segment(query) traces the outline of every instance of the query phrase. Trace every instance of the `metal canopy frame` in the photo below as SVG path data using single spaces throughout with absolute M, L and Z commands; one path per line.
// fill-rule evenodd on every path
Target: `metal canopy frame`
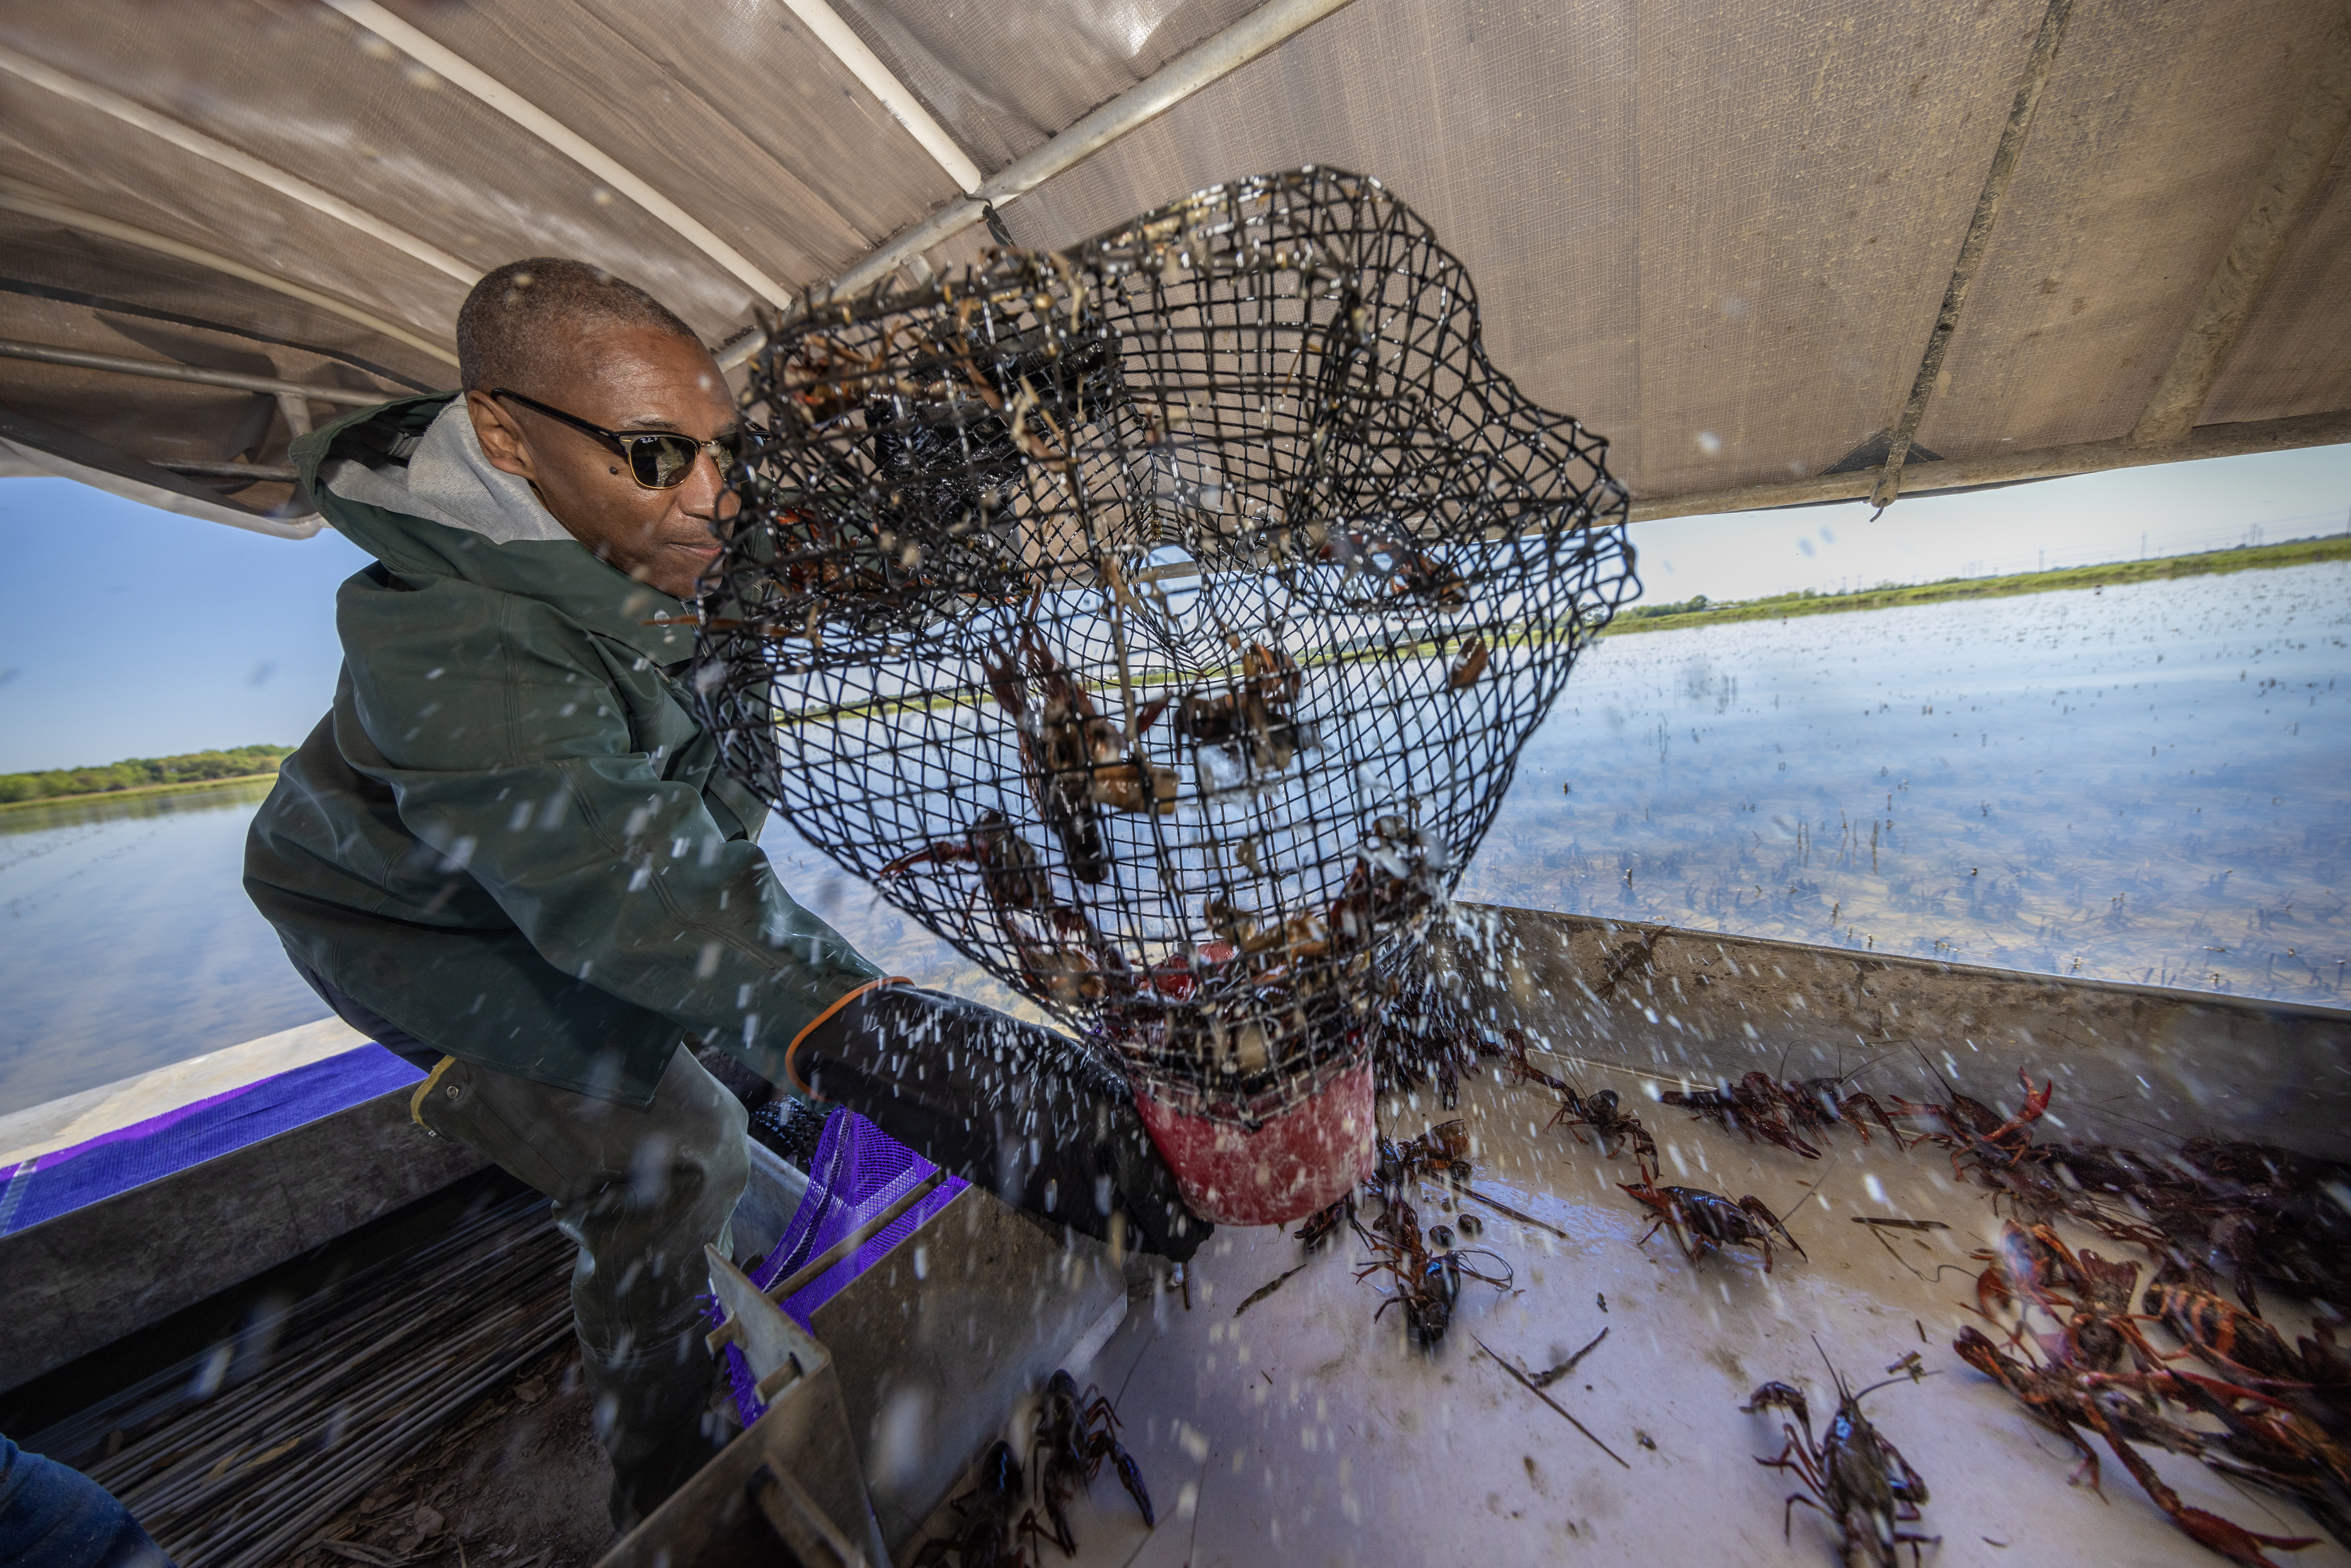
M 586 169 L 655 218 L 771 305 L 787 305 L 793 294 L 725 240 L 622 163 L 469 61 L 372 0 L 325 0 L 326 4 L 455 86 L 508 118 L 533 136 Z
M 234 171 L 307 207 L 340 221 L 469 287 L 482 275 L 457 257 L 312 183 L 156 111 L 5 47 L 0 47 L 0 69 L 56 95 L 87 106 L 214 163 Z

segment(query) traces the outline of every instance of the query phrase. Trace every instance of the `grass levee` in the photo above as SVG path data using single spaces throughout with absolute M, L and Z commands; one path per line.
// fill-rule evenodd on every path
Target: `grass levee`
M 1882 583 L 1873 588 L 1841 593 L 1822 593 L 1811 590 L 1748 601 L 1712 602 L 1700 596 L 1689 601 L 1633 607 L 1620 613 L 1602 635 L 1609 635 L 1962 600 L 2002 597 L 2351 559 L 2351 536 L 2335 535 L 2269 545 L 2248 546 L 2137 561 L 2115 562 L 1996 577 L 1947 579 L 1926 584 Z
M 0 809 L 116 795 L 157 793 L 234 779 L 271 776 L 293 747 L 254 745 L 162 758 L 131 758 L 100 766 L 0 775 Z

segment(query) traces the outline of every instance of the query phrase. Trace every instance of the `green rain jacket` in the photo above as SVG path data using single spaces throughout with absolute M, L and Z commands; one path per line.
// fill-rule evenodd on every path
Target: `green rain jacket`
M 716 742 L 690 716 L 684 687 L 691 629 L 648 623 L 685 614 L 684 605 L 606 565 L 563 530 L 522 480 L 485 462 L 460 399 L 444 393 L 364 410 L 298 440 L 293 456 L 328 522 L 377 559 L 338 591 L 338 625 L 346 657 L 333 708 L 284 767 L 248 837 L 245 885 L 293 955 L 345 993 L 425 1043 L 469 1062 L 629 1105 L 647 1104 L 673 1051 L 688 1033 L 720 1043 L 778 1082 L 786 1049 L 807 1023 L 880 973 L 786 893 L 756 841 L 765 809 L 719 768 Z

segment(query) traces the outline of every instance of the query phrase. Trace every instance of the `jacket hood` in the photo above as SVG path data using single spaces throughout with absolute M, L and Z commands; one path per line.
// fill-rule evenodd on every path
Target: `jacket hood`
M 599 559 L 554 519 L 525 479 L 495 468 L 486 460 L 460 393 L 442 393 L 401 400 L 358 412 L 298 440 L 291 454 L 326 521 L 397 575 L 421 588 L 434 578 L 455 578 L 489 589 L 544 601 L 597 632 L 621 639 L 656 663 L 668 664 L 691 655 L 692 626 L 647 623 L 688 619 L 684 602 L 630 577 Z

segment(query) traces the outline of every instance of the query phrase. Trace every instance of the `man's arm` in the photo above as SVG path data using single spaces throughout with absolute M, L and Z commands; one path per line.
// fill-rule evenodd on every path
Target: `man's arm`
M 694 784 L 662 778 L 663 752 L 695 734 L 650 673 L 613 666 L 599 643 L 538 603 L 444 582 L 388 599 L 348 595 L 342 604 L 346 646 L 368 651 L 352 661 L 355 704 L 374 757 L 352 758 L 392 788 L 402 824 L 494 900 L 550 965 L 744 1055 L 771 1075 L 793 1037 L 829 1005 L 879 976 L 838 934 L 790 899 L 755 842 L 722 832 Z M 664 720 L 680 727 L 654 739 Z

